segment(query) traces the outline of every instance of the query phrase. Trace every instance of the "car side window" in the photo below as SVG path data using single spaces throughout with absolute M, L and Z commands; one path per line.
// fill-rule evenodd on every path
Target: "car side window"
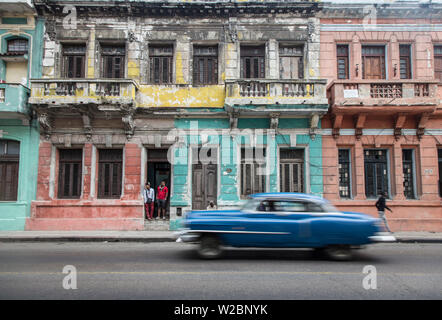
M 281 212 L 305 212 L 306 210 L 306 205 L 304 202 L 294 201 L 275 201 L 274 204 L 274 211 Z
M 318 204 L 314 203 L 308 203 L 307 206 L 307 211 L 310 212 L 324 212 L 323 208 Z
M 323 211 L 322 207 L 318 204 L 312 202 L 294 201 L 277 201 L 273 202 L 274 211 L 281 212 L 323 212 Z
M 257 211 L 263 212 L 267 212 L 274 211 L 273 208 L 273 203 L 270 201 L 261 201 L 257 209 Z

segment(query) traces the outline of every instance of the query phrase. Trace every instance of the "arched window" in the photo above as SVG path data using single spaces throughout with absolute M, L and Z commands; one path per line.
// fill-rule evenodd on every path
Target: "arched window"
M 28 41 L 27 39 L 19 38 L 15 38 L 7 41 L 7 52 L 9 53 L 20 54 L 27 54 L 28 52 Z
M 16 141 L 0 139 L 0 201 L 17 201 L 18 180 L 19 170 L 19 165 L 20 143 Z

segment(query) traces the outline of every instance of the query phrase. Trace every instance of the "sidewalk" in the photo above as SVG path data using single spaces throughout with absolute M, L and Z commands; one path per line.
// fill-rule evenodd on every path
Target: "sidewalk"
M 106 242 L 171 242 L 175 241 L 174 235 L 174 231 L 0 231 L 0 242 Z M 420 232 L 398 232 L 393 234 L 399 243 L 442 243 L 442 233 Z

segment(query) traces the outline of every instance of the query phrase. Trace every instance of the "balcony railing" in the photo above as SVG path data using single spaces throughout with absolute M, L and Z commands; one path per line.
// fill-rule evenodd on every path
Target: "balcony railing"
M 321 79 L 280 80 L 272 79 L 242 79 L 238 80 L 226 80 L 226 103 L 230 105 L 259 104 L 310 104 L 323 103 L 326 97 L 326 81 Z
M 26 87 L 21 84 L 13 83 L 0 83 L 0 113 L 5 112 L 9 112 L 23 114 L 28 114 L 30 110 L 29 111 L 28 101 L 30 90 Z
M 122 103 L 130 104 L 135 103 L 135 96 L 138 86 L 135 81 L 128 79 L 38 79 L 33 79 L 31 82 L 31 93 L 30 104 L 68 104 L 77 103 L 81 104 Z
M 415 105 L 432 105 L 437 104 L 437 81 L 419 80 L 341 80 L 330 83 L 328 90 L 331 104 L 337 106 L 381 106 L 398 105 L 402 106 Z

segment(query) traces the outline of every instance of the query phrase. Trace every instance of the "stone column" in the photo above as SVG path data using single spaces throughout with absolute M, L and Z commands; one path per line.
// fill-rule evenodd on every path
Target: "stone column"
M 141 184 L 140 178 L 141 164 L 141 150 L 139 146 L 135 143 L 126 143 L 125 147 L 124 158 L 124 194 L 122 198 L 124 200 L 141 200 L 141 192 L 140 188 Z
M 82 178 L 83 184 L 83 191 L 82 198 L 85 200 L 90 200 L 91 176 L 91 171 L 92 165 L 96 165 L 92 163 L 92 144 L 90 143 L 85 143 L 83 150 L 83 174 L 82 172 L 83 180 Z
M 364 200 L 366 199 L 365 192 L 365 188 L 364 165 L 364 152 L 363 148 L 362 143 L 360 140 L 356 140 L 355 143 L 355 161 L 354 165 L 355 167 L 355 171 L 356 181 L 354 182 L 356 186 L 356 194 L 354 198 L 356 200 Z
M 390 42 L 388 46 L 389 50 L 387 58 L 387 64 L 391 61 L 389 65 L 388 66 L 388 78 L 391 79 L 400 79 L 400 59 L 399 44 L 395 35 L 391 35 Z
M 350 61 L 350 78 L 353 79 L 358 79 L 356 80 L 362 79 L 362 59 L 361 55 L 362 51 L 362 47 L 358 36 L 354 36 L 352 42 L 350 46 L 350 55 L 351 53 Z M 357 75 L 356 73 L 356 69 L 358 69 Z M 354 62 L 352 64 L 351 61 L 352 61 Z
M 393 156 L 392 154 L 393 162 L 393 166 L 392 171 L 395 179 L 391 179 L 392 183 L 395 183 L 395 189 L 392 185 L 392 191 L 395 190 L 394 200 L 405 200 L 403 183 L 404 177 L 403 177 L 402 154 L 402 150 L 400 141 L 395 141 L 393 148 Z

